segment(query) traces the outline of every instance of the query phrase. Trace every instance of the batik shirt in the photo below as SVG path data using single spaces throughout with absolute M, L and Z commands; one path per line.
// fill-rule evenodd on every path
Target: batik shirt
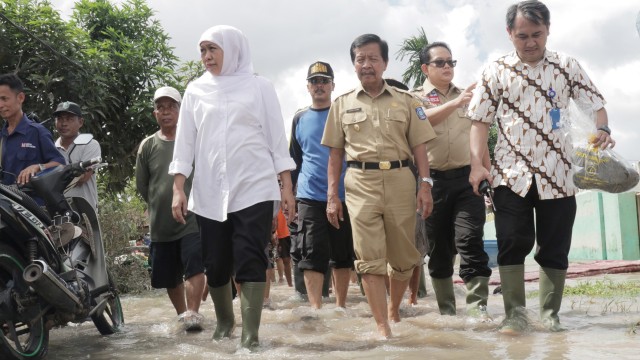
M 495 149 L 491 173 L 494 178 L 493 187 L 504 185 L 524 198 L 535 178 L 540 199 L 556 199 L 574 195 L 576 190 L 571 181 L 572 172 L 568 154 L 570 144 L 559 129 L 553 130 L 550 110 L 555 107 L 559 108 L 561 113 L 568 105 L 570 97 L 580 104 L 589 105 L 594 112 L 604 107 L 605 102 L 602 96 L 578 62 L 569 56 L 546 50 L 544 57 L 537 65 L 531 66 L 522 62 L 515 51 L 491 63 L 485 68 L 469 106 L 468 116 L 473 120 L 489 123 L 498 122 L 498 139 Z M 551 88 L 556 93 L 552 96 Z

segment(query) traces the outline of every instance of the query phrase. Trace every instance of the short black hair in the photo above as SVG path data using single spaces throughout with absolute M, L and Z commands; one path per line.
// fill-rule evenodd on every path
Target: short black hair
M 510 6 L 507 11 L 506 18 L 506 24 L 508 29 L 511 30 L 515 27 L 515 19 L 519 13 L 526 19 L 538 25 L 545 24 L 548 28 L 550 25 L 550 11 L 544 3 L 536 0 L 526 0 Z
M 355 51 L 356 49 L 371 43 L 375 43 L 379 44 L 380 49 L 382 58 L 385 63 L 388 63 L 388 45 L 386 41 L 381 39 L 378 35 L 372 34 L 364 34 L 357 37 L 352 43 L 350 49 L 350 54 L 352 63 L 355 63 Z
M 9 87 L 13 92 L 17 94 L 23 92 L 24 92 L 24 85 L 22 81 L 18 76 L 13 73 L 8 73 L 0 75 L 0 86 L 4 85 Z
M 420 62 L 422 64 L 428 64 L 431 60 L 431 55 L 429 51 L 433 48 L 437 47 L 441 47 L 445 48 L 450 52 L 448 53 L 452 53 L 450 48 L 449 45 L 444 42 L 433 42 L 424 46 L 422 50 L 421 50 L 419 54 Z
M 401 89 L 406 91 L 410 91 L 409 90 L 408 86 L 401 82 L 395 79 L 391 78 L 386 78 L 384 79 L 387 84 L 387 85 Z

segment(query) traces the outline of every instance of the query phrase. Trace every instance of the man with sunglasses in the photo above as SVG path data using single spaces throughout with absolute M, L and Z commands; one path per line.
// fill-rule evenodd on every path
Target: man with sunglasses
M 475 195 L 468 179 L 470 171 L 469 133 L 472 123 L 465 115 L 465 110 L 471 98 L 475 83 L 463 90 L 452 83 L 456 61 L 452 59 L 450 47 L 445 42 L 434 42 L 425 46 L 420 52 L 421 68 L 426 77 L 424 85 L 412 91 L 423 101 L 428 118 L 438 137 L 429 141 L 427 145 L 431 176 L 434 182 L 432 192 L 434 207 L 432 215 L 425 220 L 427 239 L 429 243 L 429 256 L 428 267 L 440 313 L 444 315 L 456 315 L 456 306 L 452 275 L 456 253 L 460 255 L 460 263 L 459 274 L 467 287 L 466 304 L 467 314 L 480 317 L 483 321 L 489 319 L 486 309 L 488 294 L 488 282 L 492 271 L 488 266 L 488 256 L 483 249 L 483 228 L 485 221 L 485 208 L 483 199 Z M 489 161 L 487 152 L 486 167 Z
M 297 186 L 296 195 L 298 207 L 298 234 L 297 241 L 299 260 L 297 266 L 303 273 L 308 298 L 313 308 L 320 309 L 322 305 L 322 291 L 325 274 L 329 267 L 333 268 L 334 290 L 336 297 L 336 306 L 345 307 L 347 294 L 354 257 L 350 221 L 347 213 L 337 229 L 331 226 L 326 216 L 328 183 L 327 172 L 329 149 L 320 143 L 331 104 L 331 94 L 335 86 L 333 71 L 329 63 L 318 61 L 310 65 L 307 76 L 307 88 L 312 98 L 312 105 L 296 113 L 293 120 L 290 147 L 290 154 L 296 163 L 296 170 L 292 171 L 293 188 Z M 344 174 L 347 166 L 343 166 L 339 181 L 339 198 L 345 209 Z
M 573 227 L 577 208 L 575 196 L 576 190 L 571 182 L 572 170 L 566 139 L 558 130 L 561 113 L 566 111 L 570 98 L 588 106 L 595 114 L 594 146 L 603 149 L 616 144 L 611 138 L 604 98 L 575 58 L 545 48 L 550 26 L 550 10 L 540 1 L 523 1 L 508 7 L 506 19 L 506 30 L 515 50 L 488 64 L 482 72 L 481 82 L 469 105 L 469 115 L 474 121 L 470 132 L 471 146 L 471 172 L 469 179 L 476 193 L 481 181 L 488 180 L 495 189 L 493 197 L 496 208 L 495 219 L 498 248 L 498 261 L 505 312 L 505 318 L 499 331 L 507 334 L 519 334 L 528 328 L 524 280 L 525 258 L 536 245 L 534 257 L 539 266 L 539 292 L 540 318 L 543 326 L 550 331 L 562 331 L 558 315 L 561 305 Z M 483 161 L 489 126 L 495 122 L 500 132 L 494 151 L 494 161 L 490 171 L 484 166 Z

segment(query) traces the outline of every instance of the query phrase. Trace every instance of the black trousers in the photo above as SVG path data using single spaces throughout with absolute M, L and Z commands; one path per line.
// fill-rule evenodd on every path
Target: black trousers
M 299 220 L 297 245 L 300 246 L 300 260 L 297 267 L 301 270 L 312 270 L 326 274 L 328 267 L 338 269 L 353 268 L 355 257 L 351 226 L 346 204 L 342 202 L 344 221 L 340 222 L 340 229 L 334 228 L 328 221 L 326 213 L 327 202 L 304 199 L 298 199 L 298 216 Z
M 268 263 L 265 249 L 270 239 L 273 214 L 273 201 L 265 201 L 236 212 L 229 213 L 226 221 L 220 222 L 200 216 L 196 216 L 200 230 L 204 263 L 206 271 L 208 285 L 212 287 L 219 287 L 225 285 L 235 273 L 235 279 L 237 283 L 250 282 L 265 282 Z
M 498 249 L 498 264 L 502 266 L 524 264 L 525 258 L 531 251 L 537 241 L 537 246 L 534 257 L 539 266 L 566 271 L 568 267 L 568 258 L 571 242 L 572 230 L 577 208 L 575 196 L 548 200 L 539 200 L 535 179 L 528 193 L 524 198 L 515 193 L 505 186 L 500 186 L 494 190 L 494 200 L 497 210 L 495 214 L 495 220 Z
M 460 266 L 459 275 L 465 282 L 477 276 L 489 277 L 492 272 L 488 265 L 489 258 L 484 250 L 483 229 L 486 217 L 485 212 L 484 199 L 474 194 L 468 179 L 468 172 L 457 172 L 454 178 L 446 178 L 447 171 L 440 176 L 433 170 L 432 175 L 434 182 L 432 193 L 434 204 L 433 212 L 425 221 L 429 253 L 428 269 L 431 277 L 441 279 L 453 276 L 454 258 L 457 252 L 460 256 Z

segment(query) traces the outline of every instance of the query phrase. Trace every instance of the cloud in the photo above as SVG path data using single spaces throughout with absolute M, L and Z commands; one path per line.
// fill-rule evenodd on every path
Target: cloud
M 313 61 L 322 60 L 331 63 L 336 73 L 336 88 L 334 96 L 356 85 L 357 81 L 348 53 L 351 40 L 364 33 L 376 33 L 389 42 L 391 62 L 384 76 L 399 79 L 407 64 L 396 60 L 395 54 L 404 39 L 417 33 L 422 26 L 430 41 L 444 41 L 450 44 L 454 57 L 459 60 L 454 81 L 463 87 L 478 78 L 483 64 L 513 49 L 505 29 L 506 8 L 516 0 L 326 0 L 319 2 L 292 0 L 269 0 L 215 1 L 183 0 L 179 1 L 147 0 L 169 35 L 176 54 L 183 60 L 198 60 L 196 42 L 202 32 L 210 26 L 223 23 L 236 26 L 246 34 L 250 42 L 255 70 L 273 81 L 280 98 L 285 125 L 287 129 L 296 110 L 309 104 L 310 99 L 305 86 L 306 69 Z M 636 121 L 640 110 L 640 91 L 637 86 L 640 82 L 640 41 L 636 27 L 639 5 L 633 1 L 616 1 L 615 6 L 610 2 L 598 0 L 546 0 L 551 12 L 551 32 L 547 46 L 551 49 L 569 54 L 579 60 L 606 99 L 611 128 L 618 144 L 616 150 L 626 158 L 640 160 L 637 144 L 640 139 L 640 122 Z M 53 0 L 53 5 L 68 12 L 72 2 L 68 0 Z

